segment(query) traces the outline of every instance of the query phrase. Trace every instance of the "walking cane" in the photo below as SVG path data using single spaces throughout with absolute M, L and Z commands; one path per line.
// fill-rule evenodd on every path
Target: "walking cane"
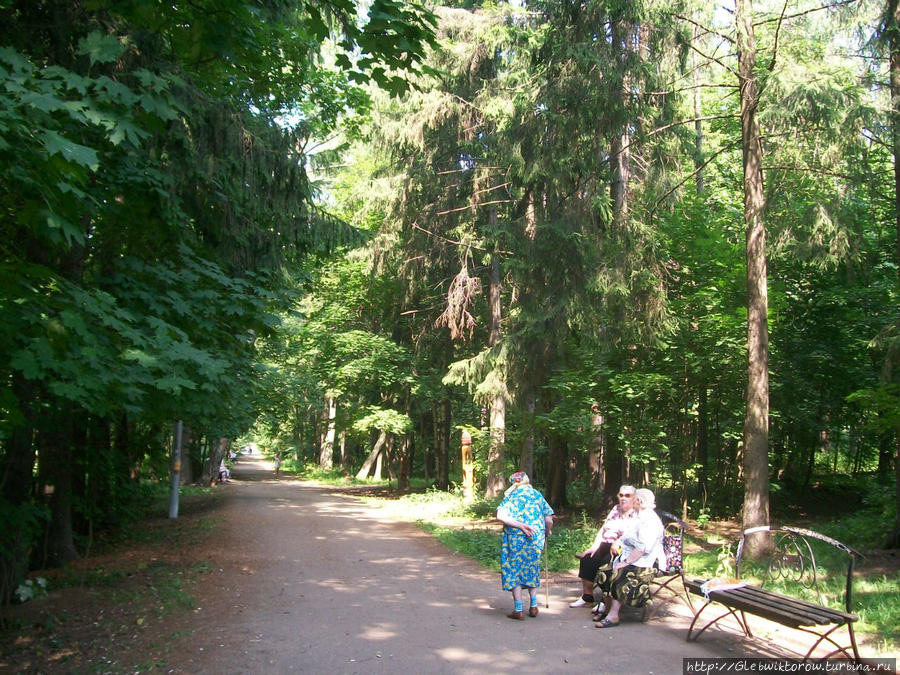
M 548 542 L 545 538 L 544 555 L 545 581 L 545 608 L 549 608 L 549 565 Z

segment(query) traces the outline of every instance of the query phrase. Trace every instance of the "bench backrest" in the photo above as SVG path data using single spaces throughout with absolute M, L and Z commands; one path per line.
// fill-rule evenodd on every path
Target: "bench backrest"
M 669 512 L 657 509 L 658 514 L 665 528 L 663 543 L 666 557 L 666 569 L 659 571 L 664 574 L 680 574 L 683 569 L 683 550 L 684 536 L 687 526 L 681 519 Z
M 738 579 L 742 578 L 742 565 L 745 576 L 752 575 L 754 582 L 763 585 L 776 585 L 783 592 L 825 605 L 826 584 L 830 587 L 835 587 L 834 582 L 828 583 L 830 577 L 841 575 L 843 582 L 843 603 L 845 611 L 851 612 L 853 572 L 856 560 L 862 558 L 861 554 L 833 538 L 808 529 L 784 526 L 778 527 L 762 526 L 746 529 L 740 538 L 735 559 L 735 572 Z M 758 537 L 759 541 L 754 542 L 754 550 L 759 549 L 759 557 L 752 560 L 746 554 L 750 537 Z

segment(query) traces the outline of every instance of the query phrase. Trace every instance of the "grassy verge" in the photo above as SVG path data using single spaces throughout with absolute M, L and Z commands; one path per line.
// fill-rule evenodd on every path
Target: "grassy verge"
M 428 492 L 386 497 L 371 496 L 363 498 L 384 511 L 386 516 L 415 522 L 453 551 L 471 557 L 491 571 L 499 572 L 499 551 L 501 526 L 493 517 L 497 502 L 476 501 L 466 505 L 460 493 Z M 853 592 L 854 611 L 860 616 L 856 630 L 867 637 L 867 654 L 874 649 L 881 656 L 893 656 L 900 652 L 900 607 L 897 590 L 900 585 L 900 570 L 888 564 L 881 570 L 877 564 L 861 568 L 855 578 Z M 716 532 L 715 524 L 709 524 L 706 530 L 695 528 L 686 543 L 685 569 L 687 574 L 698 577 L 733 576 L 733 544 Z M 549 540 L 548 551 L 550 572 L 577 572 L 575 553 L 587 549 L 599 524 L 582 513 L 572 515 L 564 514 Z M 884 530 L 882 514 L 860 511 L 846 517 L 848 522 L 835 521 L 806 523 L 808 527 L 837 537 L 849 546 L 866 551 L 865 544 L 871 545 L 871 532 Z M 826 578 L 826 593 L 840 599 L 844 577 Z M 846 538 L 856 532 L 866 533 L 870 538 L 859 542 Z

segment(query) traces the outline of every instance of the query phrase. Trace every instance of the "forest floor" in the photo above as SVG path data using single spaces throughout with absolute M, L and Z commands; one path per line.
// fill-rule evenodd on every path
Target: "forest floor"
M 37 599 L 4 609 L 0 637 L 0 672 L 29 673 L 458 673 L 557 672 L 682 673 L 684 658 L 749 657 L 797 657 L 799 647 L 777 627 L 756 629 L 757 639 L 747 640 L 732 628 L 711 629 L 696 643 L 684 642 L 690 614 L 672 604 L 646 625 L 638 615 L 625 613 L 619 630 L 595 630 L 587 610 L 567 608 L 581 587 L 574 573 L 550 576 L 549 593 L 542 589 L 539 617 L 516 623 L 505 617 L 512 603 L 496 577 L 466 557 L 453 554 L 413 524 L 395 520 L 354 497 L 368 489 L 323 487 L 288 477 L 275 480 L 270 463 L 251 455 L 238 461 L 232 482 L 220 486 L 221 499 L 182 502 L 179 518 L 147 522 L 141 537 L 93 555 L 66 572 L 69 584 Z M 877 562 L 884 569 L 896 567 L 894 558 Z

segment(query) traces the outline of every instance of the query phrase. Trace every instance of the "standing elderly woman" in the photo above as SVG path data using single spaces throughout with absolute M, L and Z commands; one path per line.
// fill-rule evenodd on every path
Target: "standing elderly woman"
M 554 512 L 540 492 L 531 486 L 528 476 L 523 472 L 515 472 L 509 479 L 511 484 L 497 510 L 497 517 L 504 525 L 501 548 L 501 569 L 502 589 L 512 591 L 514 611 L 507 615 L 511 619 L 524 620 L 522 588 L 527 588 L 530 596 L 529 617 L 538 616 L 538 605 L 537 590 L 540 586 L 540 556 L 545 544 L 545 537 L 550 534 L 553 522 L 552 516 Z
M 603 607 L 594 619 L 598 628 L 616 627 L 619 623 L 619 615 L 622 604 L 640 608 L 650 600 L 649 584 L 654 574 L 653 567 L 665 565 L 665 555 L 663 546 L 664 526 L 655 511 L 655 497 L 649 489 L 642 488 L 635 491 L 633 503 L 638 516 L 630 521 L 628 529 L 612 547 L 614 551 L 621 548 L 621 552 L 606 567 L 601 567 L 597 574 L 597 585 L 604 594 Z

